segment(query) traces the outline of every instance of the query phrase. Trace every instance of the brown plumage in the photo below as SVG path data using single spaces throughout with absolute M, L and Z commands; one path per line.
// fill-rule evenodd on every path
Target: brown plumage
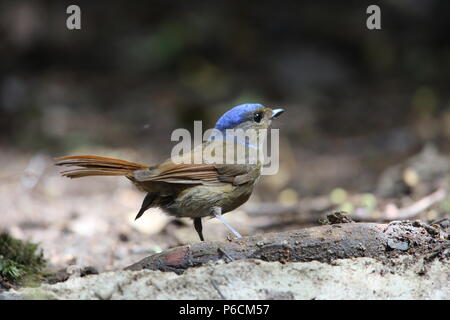
M 69 156 L 57 158 L 55 160 L 55 165 L 73 167 L 71 166 L 80 167 L 76 169 L 72 169 L 61 172 L 63 176 L 71 178 L 76 178 L 88 176 L 125 176 L 137 170 L 150 168 L 148 166 L 123 160 L 98 156 L 88 155 L 83 155 L 79 156 Z
M 78 156 L 68 156 L 55 159 L 56 165 L 70 168 L 62 172 L 63 177 L 76 178 L 90 176 L 125 176 L 141 190 L 148 192 L 136 217 L 137 220 L 149 207 L 159 207 L 175 217 L 189 217 L 193 219 L 195 228 L 203 241 L 201 218 L 209 216 L 219 218 L 235 235 L 240 236 L 238 232 L 224 221 L 221 215 L 233 210 L 246 202 L 252 193 L 254 184 L 260 175 L 261 164 L 259 162 L 251 164 L 230 164 L 203 163 L 197 164 L 169 159 L 155 166 L 151 166 L 113 158 L 89 155 L 82 155 Z M 261 106 L 242 115 L 243 120 L 235 127 L 263 129 L 267 128 L 274 117 L 281 113 L 282 109 L 274 110 Z M 195 152 L 202 152 L 203 148 L 212 147 L 220 148 L 231 143 L 225 140 L 206 141 L 201 148 L 195 148 L 190 152 L 181 156 L 187 159 L 194 159 Z M 233 146 L 246 149 L 244 145 L 231 142 Z M 254 119 L 255 115 L 258 115 L 256 123 Z M 240 154 L 246 157 L 245 152 Z

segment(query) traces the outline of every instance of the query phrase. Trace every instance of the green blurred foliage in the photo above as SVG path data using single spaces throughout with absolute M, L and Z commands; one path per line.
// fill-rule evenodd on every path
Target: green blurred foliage
M 43 269 L 46 265 L 46 261 L 43 256 L 42 250 L 39 249 L 38 245 L 26 241 L 22 241 L 14 238 L 6 232 L 2 232 L 0 235 L 0 280 L 5 280 L 14 284 L 27 285 L 37 285 L 43 278 Z

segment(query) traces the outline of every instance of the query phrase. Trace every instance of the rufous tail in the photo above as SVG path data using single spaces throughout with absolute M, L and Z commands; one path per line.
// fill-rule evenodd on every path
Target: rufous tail
M 89 155 L 81 155 L 79 156 L 68 156 L 55 159 L 55 165 L 70 167 L 75 167 L 62 172 L 61 173 L 63 176 L 71 178 L 76 178 L 88 176 L 126 176 L 137 170 L 148 169 L 149 166 L 140 164 L 118 159 Z

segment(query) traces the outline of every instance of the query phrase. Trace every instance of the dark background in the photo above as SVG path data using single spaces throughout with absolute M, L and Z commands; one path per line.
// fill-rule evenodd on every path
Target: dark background
M 450 135 L 449 90 L 450 72 L 449 20 L 450 2 L 444 1 L 378 1 L 382 14 L 382 30 L 371 31 L 366 28 L 366 7 L 371 2 L 357 1 L 256 2 L 124 1 L 1 1 L 0 52 L 1 80 L 0 121 L 1 143 L 22 150 L 45 150 L 54 154 L 69 153 L 81 145 L 101 146 L 152 150 L 161 159 L 170 152 L 169 136 L 173 129 L 180 127 L 191 129 L 193 120 L 203 119 L 208 128 L 229 107 L 246 101 L 285 106 L 287 112 L 278 123 L 283 139 L 290 144 L 300 179 L 303 159 L 308 167 L 309 157 L 344 155 L 351 158 L 362 177 L 369 176 L 359 187 L 364 188 L 370 180 L 370 170 L 378 170 L 393 159 L 415 152 L 427 141 L 433 141 L 446 148 Z M 68 4 L 79 4 L 82 12 L 82 30 L 67 31 L 65 10 Z M 353 172 L 347 176 L 330 173 L 330 183 L 354 186 L 358 181 Z M 322 191 L 299 184 L 307 192 Z
M 0 227 L 16 237 L 41 242 L 51 265 L 90 264 L 102 269 L 123 267 L 149 254 L 175 245 L 198 240 L 190 221 L 176 223 L 158 212 L 150 212 L 135 223 L 134 218 L 144 196 L 125 180 L 113 177 L 70 180 L 61 178 L 53 164 L 52 157 L 73 154 L 94 154 L 153 164 L 168 157 L 174 144 L 170 140 L 171 131 L 181 127 L 193 130 L 193 120 L 203 120 L 204 129 L 212 127 L 219 116 L 236 104 L 251 102 L 283 107 L 287 110 L 273 125 L 280 130 L 280 170 L 277 175 L 262 177 L 248 204 L 226 217 L 243 235 L 303 227 L 315 223 L 333 209 L 342 209 L 351 214 L 358 208 L 368 212 L 372 220 L 395 219 L 393 204 L 400 208 L 415 202 L 440 188 L 447 190 L 450 179 L 450 40 L 450 2 L 446 0 L 330 1 L 24 1 L 2 0 L 0 5 Z M 66 27 L 66 7 L 71 4 L 80 5 L 82 30 L 69 31 Z M 368 30 L 366 9 L 369 4 L 380 5 L 382 30 Z M 432 221 L 450 213 L 449 197 L 425 212 L 422 218 Z M 221 224 L 208 220 L 204 223 L 206 239 L 225 239 L 227 231 Z M 293 214 L 275 215 L 280 205 L 301 205 Z M 253 204 L 257 213 L 267 212 L 262 218 L 247 214 Z

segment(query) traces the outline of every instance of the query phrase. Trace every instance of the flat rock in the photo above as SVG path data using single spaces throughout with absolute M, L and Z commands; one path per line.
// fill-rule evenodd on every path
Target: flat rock
M 312 262 L 290 262 L 282 264 L 278 262 L 266 262 L 258 260 L 243 260 L 226 263 L 222 261 L 186 270 L 181 276 L 174 273 L 149 270 L 135 271 L 117 271 L 73 278 L 61 283 L 43 285 L 38 288 L 24 288 L 17 291 L 8 291 L 8 298 L 35 299 L 220 299 L 224 297 L 228 299 L 441 299 L 446 300 L 450 299 L 449 272 L 449 259 L 427 261 L 427 259 L 408 256 L 401 256 L 388 261 L 366 258 L 338 259 L 330 263 Z

